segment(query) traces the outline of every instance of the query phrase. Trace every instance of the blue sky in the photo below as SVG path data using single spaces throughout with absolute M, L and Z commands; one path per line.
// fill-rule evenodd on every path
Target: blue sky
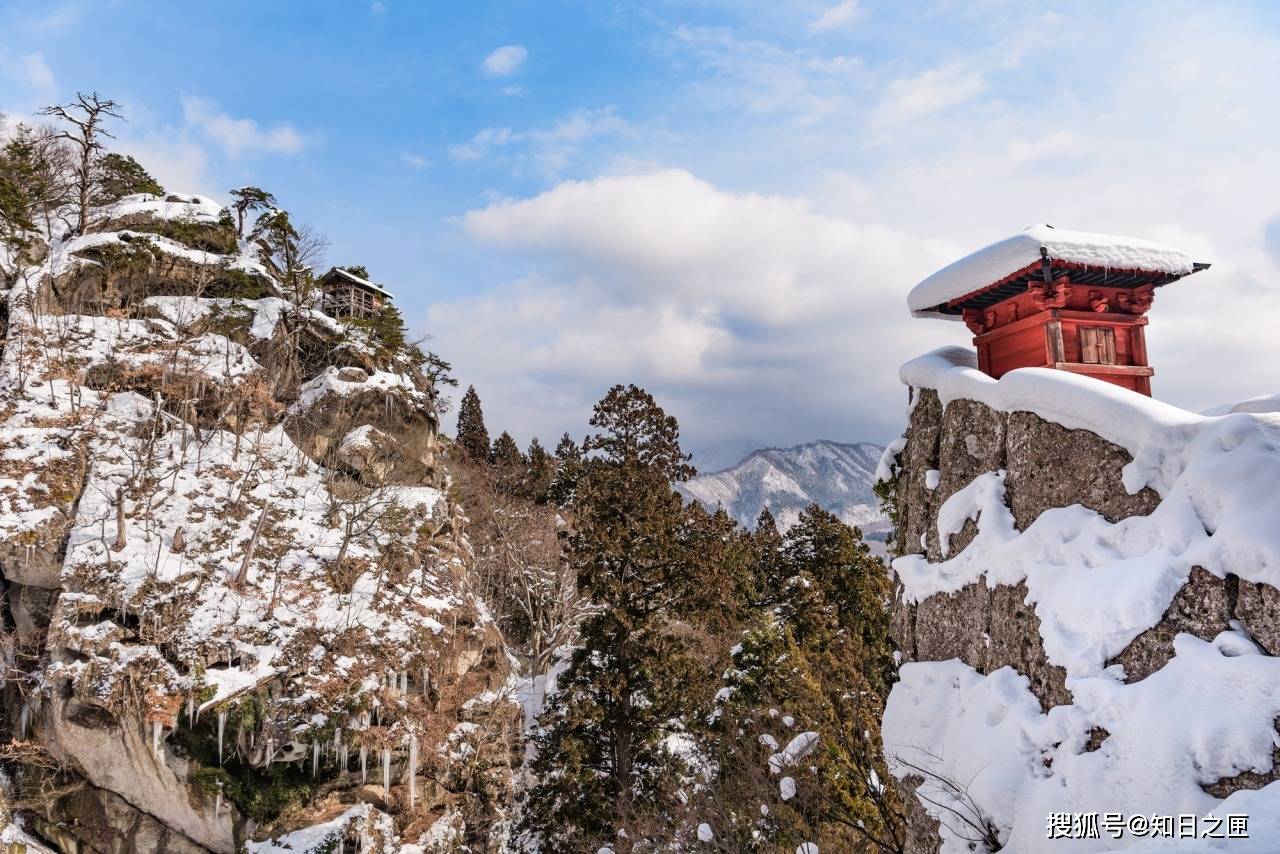
M 1212 271 L 1160 294 L 1150 332 L 1157 395 L 1193 409 L 1278 389 L 1274 328 L 1280 233 L 1277 92 L 1280 88 L 1280 21 L 1274 4 L 939 2 L 609 2 L 382 3 L 7 3 L 0 10 L 0 110 L 19 118 L 78 89 L 97 89 L 128 106 L 117 147 L 134 153 L 171 188 L 223 197 L 227 188 L 257 182 L 332 240 L 331 263 L 363 263 L 396 293 L 406 316 L 482 395 L 492 427 L 550 440 L 566 429 L 580 434 L 591 403 L 613 382 L 641 382 L 678 416 L 694 447 L 737 438 L 784 444 L 818 438 L 887 440 L 901 427 L 903 393 L 894 373 L 903 360 L 941 343 L 968 343 L 962 326 L 907 318 L 903 298 L 913 282 L 958 256 L 1036 221 L 1164 239 L 1215 263 Z M 1230 336 L 1205 320 L 1220 317 L 1236 324 Z

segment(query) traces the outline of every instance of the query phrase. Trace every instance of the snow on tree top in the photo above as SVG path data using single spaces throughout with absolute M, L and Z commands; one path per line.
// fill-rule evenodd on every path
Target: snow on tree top
M 1043 249 L 1049 259 L 1108 269 L 1139 271 L 1183 277 L 1197 268 L 1190 256 L 1178 249 L 1156 242 L 1135 238 L 1054 228 L 1045 224 L 1036 224 L 1011 237 L 992 244 L 952 263 L 917 284 L 908 295 L 908 307 L 914 316 L 959 319 L 936 310 L 942 305 L 980 290 L 1041 261 Z

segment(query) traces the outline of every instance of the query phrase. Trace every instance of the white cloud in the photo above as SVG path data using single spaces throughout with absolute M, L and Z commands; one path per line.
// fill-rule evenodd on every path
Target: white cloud
M 196 96 L 182 96 L 184 117 L 186 124 L 214 141 L 230 156 L 234 158 L 246 153 L 297 154 L 314 142 L 290 123 L 279 123 L 269 128 L 260 127 L 256 121 L 246 118 L 234 118 L 225 112 L 212 100 Z
M 1055 157 L 1067 157 L 1085 154 L 1090 148 L 1089 143 L 1076 134 L 1062 131 L 1053 131 L 1034 138 L 1017 138 L 1009 140 L 1005 148 L 1005 152 L 1011 163 L 1020 164 Z
M 427 168 L 431 165 L 427 158 L 415 153 L 402 153 L 400 157 L 401 162 L 415 170 L 422 170 Z
M 894 80 L 886 86 L 881 101 L 872 119 L 872 126 L 881 129 L 900 125 L 968 101 L 984 91 L 987 85 L 982 72 L 963 63 L 955 62 L 925 71 L 915 76 Z
M 215 178 L 209 153 L 205 146 L 193 139 L 179 128 L 162 127 L 141 129 L 132 123 L 123 129 L 117 142 L 112 147 L 130 154 L 146 167 L 167 190 L 221 198 L 220 192 L 225 185 Z
M 848 24 L 860 17 L 861 12 L 859 0 L 841 0 L 841 2 L 827 8 L 808 25 L 811 33 L 820 33 L 830 31 Z
M 47 102 L 55 100 L 58 93 L 58 87 L 54 74 L 41 53 L 31 53 L 22 56 L 19 61 L 25 83 L 30 88 L 32 96 Z
M 564 170 L 577 156 L 586 142 L 597 138 L 625 133 L 630 128 L 611 105 L 600 109 L 579 109 L 559 119 L 550 127 L 519 131 L 506 127 L 489 127 L 478 132 L 467 142 L 449 146 L 448 153 L 452 159 L 463 162 L 473 162 L 492 157 L 505 156 L 502 152 L 513 152 L 516 165 L 521 168 L 528 163 L 541 174 L 554 177 Z
M 500 77 L 509 76 L 518 72 L 524 64 L 528 56 L 528 52 L 526 48 L 520 45 L 505 45 L 494 50 L 486 56 L 481 65 L 482 70 L 487 76 Z
M 580 425 L 595 398 L 614 382 L 636 381 L 654 392 L 694 439 L 750 433 L 768 440 L 789 440 L 799 424 L 821 433 L 832 421 L 861 419 L 862 399 L 833 393 L 857 375 L 867 395 L 892 395 L 897 377 L 880 367 L 908 357 L 922 342 L 901 304 L 902 279 L 915 280 L 949 257 L 955 249 L 874 224 L 859 224 L 818 214 L 802 198 L 726 192 L 680 169 L 564 182 L 535 197 L 496 203 L 463 216 L 462 228 L 481 244 L 538 261 L 539 275 L 479 297 L 464 297 L 432 306 L 427 319 L 435 347 L 450 354 L 462 378 L 480 388 L 487 407 L 496 406 L 495 422 L 550 436 Z M 899 412 L 886 410 L 870 417 L 875 435 L 889 431 Z
M 40 17 L 33 22 L 36 28 L 48 30 L 65 30 L 80 22 L 83 16 L 84 3 L 72 0 L 51 7 Z
M 862 89 L 863 63 L 856 58 L 815 56 L 808 52 L 793 50 L 759 38 L 744 38 L 728 28 L 679 26 L 671 34 L 668 49 L 683 63 L 692 58 L 699 69 L 690 88 L 714 110 L 790 116 L 807 124 L 847 113 Z

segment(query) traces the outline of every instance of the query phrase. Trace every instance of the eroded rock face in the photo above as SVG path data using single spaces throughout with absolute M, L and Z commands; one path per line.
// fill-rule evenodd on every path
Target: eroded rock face
M 985 675 L 1008 665 L 1029 678 L 1031 689 L 1045 710 L 1071 701 L 1065 685 L 1065 670 L 1048 662 L 1040 641 L 1039 622 L 1032 606 L 1026 603 L 1027 590 L 1024 584 L 991 588 L 980 582 L 965 586 L 955 593 L 934 595 L 913 606 L 899 601 L 895 607 L 894 639 L 912 661 L 939 661 L 958 658 Z
M 932 563 L 944 559 L 936 528 L 939 508 L 950 497 L 984 473 L 1003 469 L 1006 501 L 1018 531 L 1027 529 L 1045 510 L 1079 504 L 1113 521 L 1153 512 L 1161 498 L 1150 488 L 1131 495 L 1122 484 L 1122 471 L 1132 458 L 1127 451 L 1085 430 L 1069 430 L 1029 412 L 1000 413 L 974 401 L 957 400 L 943 408 L 935 392 L 919 389 L 901 454 L 897 494 L 899 526 L 894 554 L 923 554 Z M 1044 711 L 1073 702 L 1062 668 L 1048 661 L 1040 635 L 1040 624 L 1024 583 L 989 588 L 983 580 L 951 593 L 936 594 L 916 603 L 906 602 L 899 587 L 890 628 L 906 661 L 940 661 L 958 658 L 984 675 L 1008 665 L 1027 678 Z M 1109 664 L 1122 664 L 1127 682 L 1143 680 L 1171 661 L 1174 637 L 1183 632 L 1208 641 L 1236 626 L 1244 628 L 1267 655 L 1280 654 L 1280 591 L 1267 585 L 1245 582 L 1230 573 L 1225 579 L 1195 566 L 1159 622 L 1133 639 Z M 1271 774 L 1248 772 L 1204 785 L 1205 792 L 1220 798 L 1242 788 L 1259 788 L 1280 777 L 1280 762 Z M 936 824 L 923 813 L 910 819 L 911 835 L 936 845 Z M 972 520 L 950 539 L 949 556 L 964 550 L 977 532 Z M 1097 749 L 1105 741 L 1105 731 L 1099 730 L 1086 749 Z
M 269 272 L 244 254 L 185 262 L 181 253 L 152 252 L 146 237 L 82 250 L 55 244 L 61 272 L 35 278 L 21 303 L 11 291 L 0 377 L 7 402 L 0 415 L 0 610 L 27 678 L 5 688 L 8 727 L 38 761 L 4 769 L 24 792 L 52 791 L 32 827 L 65 852 L 234 852 L 254 837 L 277 836 L 348 811 L 387 840 L 414 841 L 437 821 L 446 821 L 471 850 L 496 850 L 519 750 L 521 710 L 508 696 L 509 660 L 501 634 L 470 587 L 471 555 L 461 510 L 436 488 L 434 395 L 410 354 L 391 351 L 309 305 L 287 306 Z M 264 297 L 211 298 L 198 287 L 210 270 L 251 269 Z M 301 399 L 305 382 L 335 372 L 337 393 Z M 76 362 L 55 362 L 49 329 L 75 341 Z M 376 781 L 378 813 L 358 806 Z M 159 223 L 156 241 L 191 235 Z M 221 249 L 207 228 L 196 235 L 213 254 Z M 146 225 L 133 214 L 112 227 Z M 360 770 L 360 755 L 368 754 L 368 786 Z
M 1173 641 L 1178 633 L 1189 633 L 1207 641 L 1230 629 L 1230 622 L 1234 617 L 1233 601 L 1238 580 L 1233 576 L 1224 581 L 1199 567 L 1194 567 L 1185 585 L 1179 590 L 1159 623 L 1139 635 L 1118 655 L 1107 663 L 1124 665 L 1126 681 L 1133 682 L 1143 679 L 1164 667 L 1174 655 Z
M 1159 502 L 1159 496 L 1148 487 L 1131 496 L 1121 482 L 1121 470 L 1133 459 L 1128 452 L 1086 430 L 1069 430 L 1029 412 L 1015 412 L 1008 415 L 1006 495 L 1018 529 L 1025 530 L 1045 509 L 1080 504 L 1095 511 L 1113 523 L 1130 516 L 1149 514 Z
M 137 852 L 167 852 L 171 854 L 202 854 L 208 850 L 172 827 L 141 811 L 112 791 L 88 785 L 58 800 L 56 811 L 74 829 L 74 835 L 68 834 L 88 851 L 106 854 L 133 854 Z M 35 829 L 52 838 L 52 827 L 37 820 Z

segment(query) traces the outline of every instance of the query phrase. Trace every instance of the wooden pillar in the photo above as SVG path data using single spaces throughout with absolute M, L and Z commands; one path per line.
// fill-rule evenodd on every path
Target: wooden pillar
M 1143 325 L 1139 323 L 1130 327 L 1130 354 L 1133 364 L 1143 366 L 1148 366 L 1148 359 L 1147 350 L 1145 342 L 1145 333 Z
M 1045 323 L 1046 349 L 1046 362 L 1049 367 L 1065 361 L 1065 353 L 1061 321 L 1051 314 L 1051 319 Z

